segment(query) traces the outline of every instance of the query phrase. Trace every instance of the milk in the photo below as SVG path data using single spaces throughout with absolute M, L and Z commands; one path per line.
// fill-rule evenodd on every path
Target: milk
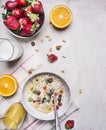
M 3 38 L 1 38 L 0 41 L 0 61 L 8 61 L 6 62 L 11 61 L 12 61 L 17 59 L 21 57 L 23 53 L 23 49 L 21 45 L 15 41 Z

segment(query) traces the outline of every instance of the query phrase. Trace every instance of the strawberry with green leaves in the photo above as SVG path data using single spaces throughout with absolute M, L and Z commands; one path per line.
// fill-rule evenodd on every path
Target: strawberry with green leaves
M 12 16 L 8 16 L 4 21 L 5 25 L 10 29 L 15 30 L 19 30 L 20 28 L 20 24 L 18 20 L 17 21 L 16 17 Z
M 74 120 L 68 120 L 67 122 L 66 120 L 65 126 L 66 130 L 69 130 L 73 128 L 74 126 Z
M 48 61 L 52 63 L 56 61 L 58 58 L 55 54 L 46 55 L 48 56 Z
M 29 13 L 33 13 L 32 5 L 31 7 L 30 5 L 28 6 L 24 9 L 24 16 L 27 17 Z
M 23 17 L 19 19 L 20 25 L 21 25 L 21 29 L 25 27 L 23 26 L 25 26 L 30 23 L 31 24 L 32 24 L 31 20 L 27 17 Z
M 41 2 L 37 0 L 33 0 L 31 4 L 33 8 L 33 11 L 36 13 L 42 14 L 44 12 L 43 7 Z
M 35 23 L 37 24 L 29 24 L 25 25 L 23 29 L 21 30 L 20 35 L 23 36 L 30 36 L 35 33 L 36 30 L 37 32 L 39 25 L 40 24 Z

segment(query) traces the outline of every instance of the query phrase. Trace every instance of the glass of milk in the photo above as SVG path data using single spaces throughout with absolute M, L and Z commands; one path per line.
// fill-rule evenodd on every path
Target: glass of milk
M 0 61 L 2 61 L 7 62 L 16 60 L 22 56 L 23 54 L 23 49 L 21 45 L 15 41 L 8 39 L 4 38 L 0 38 Z

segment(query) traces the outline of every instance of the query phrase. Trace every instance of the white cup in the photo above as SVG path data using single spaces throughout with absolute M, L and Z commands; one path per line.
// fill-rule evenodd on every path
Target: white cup
M 0 38 L 0 61 L 2 61 L 7 62 L 16 60 L 22 56 L 23 54 L 23 49 L 21 45 L 15 41 L 8 39 L 4 38 Z

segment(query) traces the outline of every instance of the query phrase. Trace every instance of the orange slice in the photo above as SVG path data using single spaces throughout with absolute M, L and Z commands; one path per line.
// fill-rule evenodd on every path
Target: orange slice
M 16 80 L 14 76 L 13 78 L 13 76 L 9 74 L 4 74 L 6 75 L 2 75 L 0 78 L 0 95 L 4 96 L 5 97 L 11 96 L 12 95 L 17 91 L 18 85 L 17 80 Z
M 72 12 L 69 7 L 68 7 L 64 5 L 59 5 L 55 6 L 55 7 L 51 9 L 50 14 L 50 20 L 53 25 L 58 28 L 62 29 L 63 28 L 67 28 L 65 27 L 69 26 L 72 21 Z

